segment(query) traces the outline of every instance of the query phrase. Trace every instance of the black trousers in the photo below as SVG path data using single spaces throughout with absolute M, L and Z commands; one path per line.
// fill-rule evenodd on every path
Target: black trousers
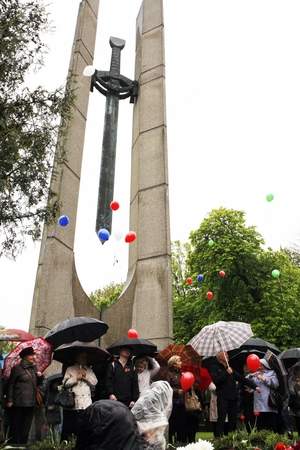
M 9 436 L 10 438 L 9 443 L 18 444 L 27 444 L 29 434 L 34 414 L 35 407 L 22 407 L 12 406 L 10 415 Z
M 77 434 L 79 426 L 79 422 L 84 410 L 70 410 L 64 409 L 63 412 L 63 424 L 62 428 L 61 441 L 68 440 L 70 440 L 73 434 L 77 436 Z
M 237 419 L 238 407 L 238 403 L 237 399 L 233 400 L 225 399 L 219 396 L 218 396 L 217 400 L 217 404 L 218 418 L 216 428 L 216 437 L 221 437 L 224 433 L 226 414 L 228 415 L 228 432 L 236 430 Z
M 186 437 L 185 424 L 185 404 L 179 404 L 173 403 L 173 407 L 169 420 L 169 443 L 173 443 L 172 438 L 174 435 L 174 441 L 183 442 L 185 442 Z
M 278 414 L 273 412 L 260 412 L 258 416 L 257 417 L 257 429 L 260 430 L 264 430 L 262 429 L 274 431 L 272 432 L 276 433 L 278 430 Z

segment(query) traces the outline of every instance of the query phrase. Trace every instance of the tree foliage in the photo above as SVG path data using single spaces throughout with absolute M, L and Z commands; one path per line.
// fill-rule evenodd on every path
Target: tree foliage
M 64 148 L 68 121 L 70 117 L 75 96 L 74 91 L 68 87 L 61 87 L 51 93 L 41 86 L 31 90 L 26 85 L 26 77 L 33 69 L 38 70 L 43 64 L 43 57 L 47 49 L 42 40 L 43 35 L 51 30 L 47 12 L 39 0 L 1 0 L 0 5 L 0 170 L 0 255 L 14 257 L 24 249 L 25 238 L 29 235 L 35 240 L 41 238 L 42 222 L 51 223 L 58 214 L 60 205 L 55 198 L 55 193 L 49 189 L 49 184 L 52 168 L 66 160 L 66 156 Z M 57 149 L 55 161 L 54 156 L 56 145 Z
M 122 292 L 125 283 L 116 283 L 112 282 L 100 289 L 96 290 L 90 294 L 90 298 L 95 307 L 101 311 L 102 311 L 112 305 L 118 299 Z
M 244 212 L 221 208 L 212 212 L 203 221 L 198 229 L 190 234 L 190 250 L 186 252 L 188 247 L 179 243 L 172 247 L 174 253 L 172 261 L 179 261 L 178 256 L 183 254 L 187 256 L 182 262 L 182 269 L 181 277 L 173 278 L 174 312 L 174 334 L 176 342 L 187 342 L 206 325 L 220 320 L 231 321 L 241 321 L 250 323 L 256 336 L 271 342 L 282 349 L 297 347 L 300 335 L 297 326 L 300 295 L 300 268 L 292 262 L 289 254 L 284 250 L 277 251 L 263 249 L 264 240 L 254 226 L 246 226 Z M 273 269 L 278 269 L 281 273 L 277 279 L 272 276 Z M 184 287 L 184 294 L 176 295 L 182 283 Z M 186 279 L 187 275 L 193 279 L 193 283 L 187 286 Z M 209 290 L 213 293 L 213 299 L 209 300 L 206 295 Z M 204 275 L 203 281 L 198 282 L 196 277 L 200 274 Z M 220 276 L 220 270 L 225 271 L 225 277 Z M 215 243 L 209 246 L 209 240 Z M 177 274 L 181 272 L 177 269 Z

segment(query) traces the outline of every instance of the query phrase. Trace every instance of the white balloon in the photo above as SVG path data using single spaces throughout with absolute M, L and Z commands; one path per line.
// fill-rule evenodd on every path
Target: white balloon
M 86 76 L 92 76 L 94 74 L 95 70 L 95 68 L 93 66 L 89 65 L 87 66 L 86 66 L 83 72 L 83 75 Z
M 113 231 L 113 235 L 118 242 L 123 236 L 124 234 L 124 231 L 121 229 L 116 229 Z

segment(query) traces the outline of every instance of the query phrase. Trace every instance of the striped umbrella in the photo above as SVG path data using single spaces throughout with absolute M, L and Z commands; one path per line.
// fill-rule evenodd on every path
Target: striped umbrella
M 246 323 L 230 321 L 228 322 L 224 321 L 220 321 L 213 324 L 205 326 L 203 329 L 188 342 L 198 353 L 199 355 L 206 356 L 214 356 L 221 350 L 228 351 L 239 347 L 248 339 L 253 335 L 250 325 Z

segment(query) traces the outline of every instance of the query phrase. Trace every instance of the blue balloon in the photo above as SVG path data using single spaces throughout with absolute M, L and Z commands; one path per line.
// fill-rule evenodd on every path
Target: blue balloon
M 67 226 L 69 224 L 69 220 L 68 216 L 65 215 L 61 216 L 58 220 L 58 224 L 63 227 Z
M 98 236 L 101 240 L 106 241 L 109 239 L 110 234 L 109 234 L 108 230 L 104 229 L 100 229 L 98 232 Z
M 204 279 L 204 275 L 200 274 L 199 274 L 197 278 L 198 282 L 200 282 Z

